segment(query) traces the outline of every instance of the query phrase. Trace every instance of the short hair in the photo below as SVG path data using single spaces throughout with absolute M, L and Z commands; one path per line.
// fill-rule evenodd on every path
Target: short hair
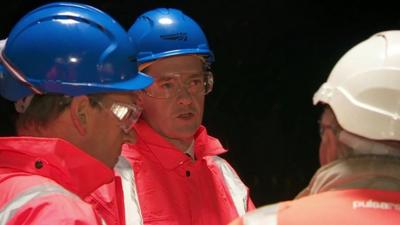
M 46 94 L 44 95 L 34 95 L 28 107 L 25 112 L 19 114 L 16 120 L 16 124 L 17 132 L 21 128 L 30 126 L 41 127 L 45 127 L 52 121 L 58 118 L 70 105 L 72 101 L 73 97 L 67 96 L 60 94 Z M 99 93 L 95 94 L 87 95 L 89 99 L 91 106 L 96 107 L 98 106 L 98 101 L 102 99 L 107 94 L 103 93 Z

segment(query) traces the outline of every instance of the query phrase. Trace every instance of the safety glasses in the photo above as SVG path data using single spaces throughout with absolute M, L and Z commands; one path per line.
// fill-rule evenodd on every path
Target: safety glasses
M 213 76 L 212 72 L 208 71 L 207 72 L 195 73 L 169 73 L 157 78 L 151 86 L 144 90 L 145 94 L 151 97 L 161 99 L 165 99 L 172 98 L 178 95 L 183 89 L 187 92 L 193 95 L 199 95 L 197 94 L 205 95 L 211 92 L 213 87 Z
M 110 113 L 118 120 L 120 124 L 120 128 L 122 129 L 124 133 L 129 133 L 135 123 L 136 123 L 140 116 L 142 111 L 142 108 L 137 105 L 133 104 L 129 104 L 117 102 L 113 102 L 110 107 L 106 107 L 104 103 L 98 100 L 97 99 L 96 103 L 105 110 Z

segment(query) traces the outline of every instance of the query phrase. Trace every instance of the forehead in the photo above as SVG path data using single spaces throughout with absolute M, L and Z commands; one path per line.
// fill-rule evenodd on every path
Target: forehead
M 176 56 L 168 57 L 164 59 L 158 60 L 152 64 L 147 68 L 146 73 L 156 78 L 167 74 L 186 73 L 198 73 L 203 71 L 203 62 L 201 58 L 197 56 L 193 55 L 184 55 L 182 56 Z

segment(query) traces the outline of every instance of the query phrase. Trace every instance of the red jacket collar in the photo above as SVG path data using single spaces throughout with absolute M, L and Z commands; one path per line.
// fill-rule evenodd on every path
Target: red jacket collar
M 11 168 L 29 173 L 46 177 L 55 181 L 65 188 L 83 198 L 105 183 L 110 183 L 113 179 L 113 171 L 102 163 L 84 152 L 68 142 L 62 139 L 50 138 L 22 137 L 9 137 L 5 138 L 0 138 L 0 163 L 1 167 Z M 40 168 L 39 160 L 43 166 Z
M 141 152 L 151 154 L 162 164 L 164 168 L 169 169 L 173 169 L 187 161 L 191 159 L 184 154 L 174 146 L 166 140 L 155 131 L 144 121 L 140 120 L 134 127 L 138 137 L 137 143 L 132 145 L 128 145 L 124 151 L 124 154 L 132 157 L 134 153 L 130 148 L 134 148 Z M 196 158 L 200 159 L 206 156 L 210 156 L 217 155 L 227 152 L 223 147 L 219 141 L 219 140 L 215 138 L 208 135 L 205 127 L 201 125 L 194 136 L 195 140 L 194 149 Z

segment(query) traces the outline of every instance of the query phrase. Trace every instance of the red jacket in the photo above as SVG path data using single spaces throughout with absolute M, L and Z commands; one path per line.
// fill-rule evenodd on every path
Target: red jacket
M 124 225 L 125 223 L 124 206 L 123 193 L 121 184 L 121 180 L 119 176 L 115 176 L 114 182 L 109 183 L 103 185 L 94 192 L 89 196 L 85 198 L 85 201 L 91 204 L 94 208 L 98 215 L 100 215 L 105 220 L 107 225 Z
M 383 191 L 363 189 L 348 189 L 350 190 L 330 191 L 317 194 L 291 201 L 285 202 L 270 206 L 266 206 L 258 209 L 245 215 L 240 222 L 231 223 L 237 225 L 301 225 L 305 224 L 310 225 L 334 225 L 343 224 L 382 225 L 396 225 L 400 224 L 400 192 Z
M 102 184 L 113 181 L 113 171 L 90 156 L 69 143 L 60 139 L 56 139 L 25 137 L 11 137 L 9 138 L 0 138 L 0 224 L 14 225 L 29 224 L 55 224 L 59 225 L 74 224 L 84 225 L 91 224 L 101 224 L 102 219 L 95 214 L 93 208 L 82 200 Z
M 126 145 L 123 150 L 123 154 L 126 159 L 119 162 L 117 169 L 123 181 L 125 204 L 125 214 L 127 218 L 127 225 L 139 224 L 198 225 L 219 225 L 227 223 L 254 207 L 249 197 L 247 188 L 227 162 L 216 155 L 226 152 L 218 140 L 208 135 L 204 127 L 200 127 L 195 136 L 195 141 L 194 145 L 196 160 L 192 159 L 177 149 L 157 133 L 142 120 L 134 126 L 138 136 L 137 143 L 133 145 Z

